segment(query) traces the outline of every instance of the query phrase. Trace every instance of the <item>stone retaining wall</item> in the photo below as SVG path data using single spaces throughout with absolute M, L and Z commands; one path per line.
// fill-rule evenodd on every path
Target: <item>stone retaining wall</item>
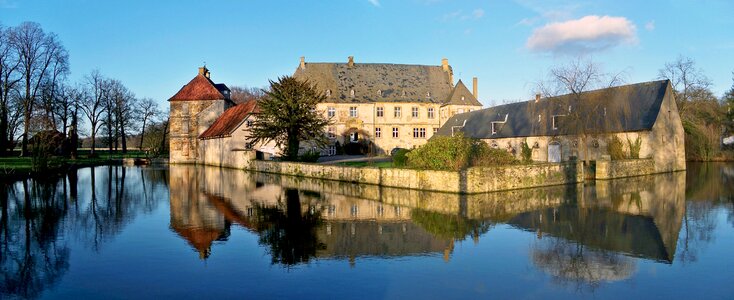
M 657 173 L 655 167 L 655 162 L 652 158 L 642 159 L 611 160 L 606 158 L 596 161 L 596 174 L 595 178 L 598 180 L 602 180 L 638 176 L 653 174 Z
M 460 172 L 366 167 L 355 167 L 287 162 L 259 161 L 251 161 L 243 168 L 253 171 L 282 174 L 321 179 L 372 184 L 381 186 L 456 193 L 479 193 L 583 182 L 583 168 L 581 162 L 576 161 L 560 164 L 545 164 L 517 165 L 487 168 L 471 168 Z

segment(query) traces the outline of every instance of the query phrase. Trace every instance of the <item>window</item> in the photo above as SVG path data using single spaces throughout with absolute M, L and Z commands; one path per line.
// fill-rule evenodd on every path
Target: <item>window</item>
M 392 137 L 394 138 L 398 138 L 399 136 L 399 128 L 395 127 L 393 127 L 392 130 Z
M 395 107 L 394 110 L 394 117 L 396 118 L 400 118 L 401 116 L 401 107 Z
M 335 145 L 331 145 L 328 147 L 328 151 L 327 155 L 330 156 L 336 155 L 336 147 Z
M 332 90 L 328 89 L 326 91 L 326 97 L 330 97 L 331 95 L 331 91 Z
M 327 110 L 327 116 L 330 118 L 335 117 L 335 108 L 333 107 L 328 107 Z
M 434 108 L 428 108 L 427 113 L 427 115 L 429 119 L 433 119 L 434 117 Z
M 384 108 L 382 107 L 377 107 L 376 110 L 376 116 L 379 117 L 384 117 Z
M 412 107 L 411 112 L 411 116 L 414 118 L 418 118 L 419 113 L 418 111 L 418 107 Z
M 377 93 L 380 98 L 382 95 L 382 91 L 380 90 L 378 90 Z
M 552 129 L 554 130 L 558 130 L 558 129 L 561 125 L 561 121 L 560 117 L 566 116 L 564 115 L 555 115 L 553 116 L 552 117 Z
M 332 138 L 332 139 L 336 137 L 336 131 L 334 127 L 333 126 L 329 126 L 331 127 L 328 127 L 328 138 Z
M 353 99 L 355 96 L 355 91 L 352 89 L 350 92 L 350 95 Z
M 350 134 L 350 142 L 358 142 L 359 138 L 359 134 L 355 131 Z
M 431 96 L 430 90 L 428 93 L 427 91 L 426 97 L 430 98 Z
M 356 205 L 352 205 L 350 209 L 350 213 L 353 217 L 357 215 L 358 213 L 358 206 Z
M 433 134 L 436 134 L 438 132 L 439 128 L 435 127 L 433 129 Z
M 426 138 L 426 128 L 413 128 L 413 132 L 414 138 Z
M 251 120 L 247 120 L 246 123 L 246 127 L 252 127 L 253 123 L 253 121 Z
M 381 138 L 381 128 L 377 127 L 376 129 L 375 127 L 375 137 L 377 138 Z
M 349 116 L 355 118 L 357 117 L 357 107 L 352 106 L 354 107 L 349 107 Z
M 495 135 L 497 132 L 497 123 L 493 122 L 491 124 L 492 135 Z

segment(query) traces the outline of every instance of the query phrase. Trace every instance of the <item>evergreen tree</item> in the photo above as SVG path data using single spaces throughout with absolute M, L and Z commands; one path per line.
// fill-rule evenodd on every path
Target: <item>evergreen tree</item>
M 265 97 L 258 101 L 259 113 L 253 123 L 249 140 L 251 144 L 274 141 L 278 147 L 285 147 L 283 155 L 284 160 L 292 161 L 297 160 L 300 141 L 312 141 L 322 146 L 327 142 L 323 130 L 330 122 L 316 111 L 316 105 L 325 99 L 325 95 L 319 92 L 308 81 L 301 81 L 291 76 L 280 77 L 277 82 L 270 80 L 270 91 L 265 91 Z

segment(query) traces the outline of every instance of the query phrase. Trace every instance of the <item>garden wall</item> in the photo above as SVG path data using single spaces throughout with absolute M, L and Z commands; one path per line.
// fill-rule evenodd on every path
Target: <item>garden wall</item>
M 652 158 L 644 159 L 609 160 L 607 156 L 596 162 L 596 170 L 595 178 L 598 180 L 602 180 L 627 177 L 646 175 L 658 173 L 655 168 L 655 163 Z

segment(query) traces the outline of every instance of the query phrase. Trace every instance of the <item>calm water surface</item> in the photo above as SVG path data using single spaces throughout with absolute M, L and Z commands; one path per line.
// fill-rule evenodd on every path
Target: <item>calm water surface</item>
M 214 168 L 175 166 L 169 168 L 105 167 L 83 169 L 61 178 L 0 183 L 1 218 L 0 223 L 0 298 L 237 298 L 562 298 L 624 299 L 629 298 L 734 298 L 734 164 L 691 164 L 686 172 L 578 185 L 464 196 L 305 179 Z

